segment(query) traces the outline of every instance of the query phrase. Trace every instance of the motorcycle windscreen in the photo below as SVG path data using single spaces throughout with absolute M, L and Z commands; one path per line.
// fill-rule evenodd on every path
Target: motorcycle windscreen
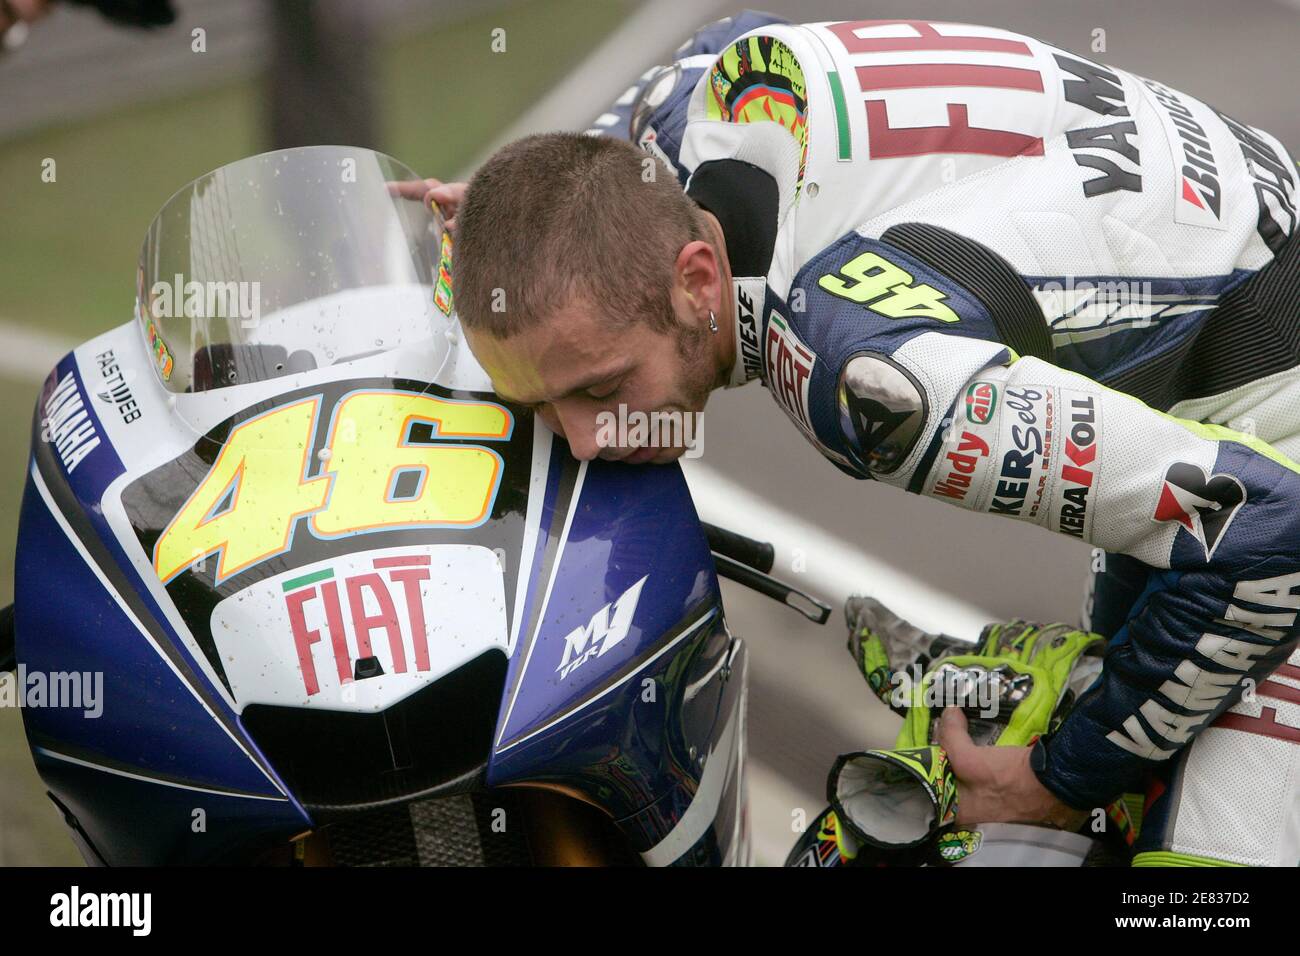
M 172 393 L 200 393 L 308 372 L 429 339 L 435 310 L 450 315 L 449 257 L 451 241 L 439 212 L 422 203 L 423 184 L 411 169 L 381 153 L 354 147 L 314 146 L 270 152 L 231 163 L 192 181 L 166 202 L 149 227 L 140 253 L 136 307 L 137 323 L 161 383 Z
M 199 438 L 188 451 L 129 484 L 121 498 L 141 546 L 198 645 L 241 709 L 253 704 L 366 712 L 379 712 L 488 652 L 506 653 L 528 494 L 533 442 L 533 417 L 500 403 L 493 395 L 398 379 L 331 380 L 287 392 L 244 409 Z

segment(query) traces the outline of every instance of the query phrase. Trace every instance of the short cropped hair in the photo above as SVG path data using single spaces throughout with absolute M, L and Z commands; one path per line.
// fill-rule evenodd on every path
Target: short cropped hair
M 683 245 L 706 236 L 699 208 L 684 192 L 675 175 L 658 160 L 622 139 L 558 131 L 528 136 L 502 147 L 474 174 L 457 215 L 452 282 L 455 307 L 464 326 L 506 339 L 577 299 L 604 312 L 615 325 L 646 321 L 665 332 L 674 322 L 671 295 L 674 264 Z

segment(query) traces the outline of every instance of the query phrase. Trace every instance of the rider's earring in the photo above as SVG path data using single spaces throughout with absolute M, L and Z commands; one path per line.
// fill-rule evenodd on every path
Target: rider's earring
M 719 329 L 714 312 L 710 309 L 709 314 L 709 326 L 711 333 L 718 333 Z

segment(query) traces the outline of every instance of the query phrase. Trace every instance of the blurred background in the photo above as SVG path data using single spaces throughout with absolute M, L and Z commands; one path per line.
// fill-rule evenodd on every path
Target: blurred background
M 109 24 L 93 10 L 54 1 L 43 19 L 6 34 L 0 58 L 0 435 L 0 606 L 12 601 L 14 541 L 37 385 L 71 345 L 130 319 L 138 246 L 154 213 L 177 188 L 219 165 L 268 149 L 312 143 L 342 143 L 380 148 L 428 176 L 466 176 L 494 145 L 536 130 L 585 128 L 649 66 L 663 62 L 699 26 L 742 7 L 701 0 L 174 0 L 176 23 L 150 30 Z M 742 533 L 780 538 L 778 576 L 838 604 L 849 589 L 870 592 L 931 628 L 974 636 L 979 621 L 1015 617 L 1076 621 L 1090 550 L 1080 542 L 849 479 L 820 457 L 757 385 L 715 395 L 705 418 L 705 455 L 687 468 L 706 518 L 724 512 Z M 1140 5 L 1111 0 L 768 1 L 760 8 L 801 21 L 900 17 L 982 23 L 1033 35 L 1079 54 L 1160 80 L 1279 137 L 1294 152 L 1300 150 L 1295 51 L 1300 45 L 1300 0 L 1150 0 Z M 839 610 L 825 628 L 724 582 L 729 620 L 751 649 L 749 733 L 751 808 L 757 863 L 780 863 L 793 840 L 800 809 L 810 820 L 824 805 L 824 776 L 837 753 L 892 742 L 898 721 L 870 697 L 845 651 Z M 33 769 L 17 709 L 0 707 L 0 865 L 80 863 Z

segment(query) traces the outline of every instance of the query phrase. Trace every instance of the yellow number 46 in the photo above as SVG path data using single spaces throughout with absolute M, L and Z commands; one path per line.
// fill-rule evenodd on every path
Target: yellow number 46
M 948 297 L 930 284 L 915 283 L 912 274 L 875 253 L 867 251 L 841 266 L 839 272 L 824 274 L 818 280 L 819 286 L 832 294 L 866 306 L 874 311 L 891 318 L 927 318 L 947 322 L 958 322 L 960 317 L 943 301 Z
M 500 484 L 503 460 L 496 450 L 470 443 L 439 443 L 439 439 L 509 440 L 514 418 L 506 408 L 493 402 L 453 400 L 403 391 L 360 390 L 347 394 L 335 405 L 320 475 L 308 478 L 310 450 L 322 399 L 316 395 L 250 418 L 232 429 L 214 465 L 156 541 L 153 557 L 154 569 L 164 582 L 201 559 L 218 554 L 217 582 L 289 549 L 297 519 L 310 514 L 310 530 L 319 537 L 334 537 L 407 527 L 474 527 L 487 519 Z M 432 443 L 413 442 L 412 429 L 419 424 L 432 428 Z

